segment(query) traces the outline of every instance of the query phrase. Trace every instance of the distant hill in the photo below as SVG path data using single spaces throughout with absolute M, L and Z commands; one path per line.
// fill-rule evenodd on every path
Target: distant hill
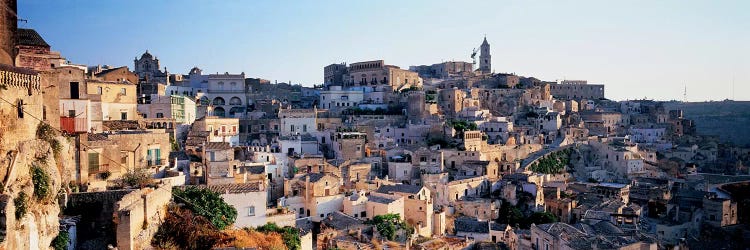
M 717 135 L 723 141 L 727 141 L 732 142 L 738 145 L 750 145 L 750 102 L 746 101 L 722 101 L 720 102 L 690 102 L 686 103 L 678 102 L 673 102 L 665 103 L 666 110 L 682 109 L 684 117 L 694 120 L 696 127 L 697 133 L 703 135 Z

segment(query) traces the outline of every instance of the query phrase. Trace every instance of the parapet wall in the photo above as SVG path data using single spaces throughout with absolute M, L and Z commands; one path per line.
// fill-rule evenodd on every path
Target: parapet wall
M 117 223 L 116 234 L 118 249 L 124 250 L 129 249 L 142 249 L 146 248 L 150 245 L 151 239 L 162 222 L 166 214 L 166 208 L 171 199 L 172 193 L 172 185 L 163 185 L 155 189 L 151 188 L 146 188 L 135 191 L 123 197 L 115 206 L 116 210 L 114 219 Z

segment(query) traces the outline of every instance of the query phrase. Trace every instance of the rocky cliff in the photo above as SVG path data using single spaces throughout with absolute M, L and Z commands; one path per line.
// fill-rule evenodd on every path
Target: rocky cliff
M 74 154 L 75 150 L 68 138 L 59 136 L 55 129 L 41 121 L 47 115 L 59 115 L 46 112 L 41 89 L 39 85 L 40 77 L 36 72 L 7 66 L 0 65 L 0 94 L 0 249 L 50 249 L 50 242 L 58 235 L 60 209 L 57 201 L 62 187 L 67 187 L 71 174 L 70 170 L 75 170 Z
M 63 178 L 62 170 L 73 165 L 71 145 L 65 138 L 55 138 L 59 143 L 59 150 L 56 154 L 48 142 L 40 139 L 35 139 L 19 142 L 15 148 L 0 150 L 0 155 L 6 156 L 0 159 L 0 165 L 4 167 L 2 175 L 2 191 L 0 207 L 0 234 L 3 238 L 0 249 L 48 249 L 52 240 L 57 236 L 59 229 L 58 217 L 60 213 L 60 208 L 58 204 L 58 196 L 64 184 L 68 182 L 67 178 Z

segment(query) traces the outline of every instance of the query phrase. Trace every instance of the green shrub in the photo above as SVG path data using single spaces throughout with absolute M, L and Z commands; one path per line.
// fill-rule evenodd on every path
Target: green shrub
M 15 218 L 18 220 L 24 217 L 28 211 L 28 197 L 25 192 L 21 192 L 18 196 L 18 197 L 14 198 L 14 202 L 16 210 L 15 211 Z
M 204 217 L 209 221 L 217 228 L 221 230 L 234 223 L 237 216 L 237 212 L 235 208 L 225 202 L 219 194 L 208 189 L 200 188 L 190 186 L 183 189 L 175 188 L 173 191 L 173 196 L 176 202 L 185 203 L 185 207 L 196 215 Z
M 289 250 L 297 250 L 301 249 L 301 243 L 299 234 L 299 230 L 293 227 L 286 226 L 282 228 L 278 227 L 275 223 L 268 223 L 255 229 L 258 231 L 263 233 L 274 232 L 279 233 L 282 237 L 282 239 Z
M 375 225 L 377 230 L 380 234 L 380 235 L 389 240 L 394 240 L 399 229 L 410 231 L 409 234 L 411 234 L 413 229 L 404 222 L 400 218 L 399 214 L 384 214 L 384 215 L 376 215 L 370 223 Z
M 56 139 L 57 133 L 51 126 L 44 122 L 40 122 L 37 128 L 36 135 L 37 138 L 45 141 L 49 143 L 55 157 L 59 159 L 60 153 L 62 150 L 62 146 L 61 142 Z
M 151 178 L 145 170 L 141 169 L 138 169 L 126 172 L 121 178 L 122 185 L 129 187 L 145 187 L 151 183 Z
M 41 200 L 49 196 L 50 190 L 50 178 L 46 171 L 40 167 L 32 163 L 31 172 L 32 177 L 32 181 L 34 188 L 34 196 L 37 200 Z
M 70 237 L 68 231 L 60 231 L 58 235 L 55 237 L 51 243 L 51 247 L 56 250 L 66 250 L 67 246 L 70 241 Z

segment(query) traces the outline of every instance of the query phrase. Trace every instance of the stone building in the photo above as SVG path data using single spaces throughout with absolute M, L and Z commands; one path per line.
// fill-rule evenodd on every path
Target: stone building
M 16 52 L 15 44 L 17 40 L 16 37 L 17 36 L 16 31 L 18 26 L 17 7 L 17 0 L 2 0 L 2 5 L 5 7 L 3 11 L 0 11 L 0 64 L 3 64 L 12 66 L 15 64 Z
M 235 183 L 235 173 L 241 163 L 240 161 L 236 160 L 233 148 L 226 142 L 208 142 L 203 147 L 203 157 L 206 168 L 205 183 L 208 185 L 219 185 Z
M 103 81 L 120 82 L 124 82 L 126 81 L 132 83 L 138 83 L 139 79 L 139 76 L 133 72 L 130 71 L 127 66 L 121 66 L 123 67 L 112 68 L 104 70 L 93 75 L 95 78 Z
M 168 164 L 168 156 L 171 151 L 170 135 L 161 130 L 154 130 L 142 131 L 112 131 L 107 133 L 91 134 L 80 136 L 80 143 L 87 146 L 79 148 L 77 160 L 81 167 L 76 173 L 81 183 L 89 183 L 89 190 L 103 190 L 110 181 L 116 180 L 129 171 L 140 170 L 147 170 L 152 171 Z
M 284 189 L 285 198 L 280 203 L 285 207 L 293 211 L 298 212 L 299 217 L 310 217 L 312 221 L 319 222 L 325 219 L 328 215 L 342 210 L 344 195 L 340 193 L 340 189 L 341 183 L 339 178 L 331 174 L 315 173 L 309 173 L 296 176 L 292 179 L 285 180 Z
M 457 113 L 463 109 L 464 98 L 466 97 L 466 93 L 463 91 L 456 88 L 452 89 L 444 89 L 439 91 L 438 102 L 441 111 L 444 116 L 448 117 L 455 117 Z
M 491 62 L 490 47 L 490 46 L 485 37 L 482 44 L 480 46 L 480 53 L 479 60 L 480 58 L 479 68 L 479 72 L 483 74 L 488 74 L 492 72 Z
M 207 80 L 207 90 L 204 96 L 210 101 L 211 115 L 219 117 L 226 117 L 239 118 L 243 117 L 247 111 L 248 101 L 246 97 L 245 77 L 245 73 L 235 74 L 230 74 L 226 72 L 222 74 L 209 74 Z
M 113 120 L 136 120 L 139 118 L 137 114 L 137 108 L 136 85 L 127 81 L 121 82 L 111 82 L 89 79 L 86 84 L 87 94 L 92 101 L 92 106 L 93 112 L 90 117 L 93 123 L 97 123 L 94 127 L 98 127 L 99 122 Z
M 139 78 L 137 92 L 138 90 L 138 95 L 163 94 L 167 85 L 169 85 L 169 75 L 165 68 L 162 72 L 159 59 L 155 57 L 146 50 L 139 58 L 134 58 L 134 73 L 138 75 Z
M 392 195 L 396 197 L 401 197 L 405 198 L 404 205 L 404 220 L 411 225 L 415 227 L 416 233 L 425 237 L 432 237 L 432 225 L 434 209 L 433 208 L 432 195 L 430 190 L 422 186 L 402 184 L 397 184 L 395 185 L 383 185 L 379 187 L 375 193 L 371 193 L 371 195 L 377 195 L 381 194 Z
M 336 159 L 347 161 L 352 160 L 357 160 L 363 158 L 365 155 L 366 146 L 365 144 L 366 138 L 366 134 L 358 132 L 336 132 L 332 144 L 335 153 Z
M 166 96 L 156 95 L 151 95 L 147 102 L 139 102 L 137 108 L 143 118 L 167 118 L 172 119 L 179 124 L 192 124 L 196 119 L 196 104 L 194 100 L 188 97 L 177 95 Z
M 325 86 L 343 86 L 344 79 L 343 78 L 347 71 L 347 67 L 345 63 L 339 64 L 332 64 L 324 67 L 324 82 Z
M 237 217 L 235 221 L 234 226 L 242 228 L 247 227 L 253 228 L 267 224 L 267 210 L 266 199 L 267 193 L 264 184 L 256 182 L 252 183 L 232 184 L 217 185 L 199 186 L 201 188 L 205 188 L 215 192 L 219 193 L 224 201 L 236 209 L 237 213 Z M 285 226 L 280 224 L 278 226 Z
M 409 69 L 410 70 L 418 73 L 420 77 L 425 78 L 435 78 L 442 79 L 457 76 L 469 76 L 473 75 L 473 70 L 474 64 L 472 63 L 460 61 L 449 61 L 430 65 L 410 66 Z
M 337 85 L 339 76 L 341 77 L 341 83 L 344 88 L 359 86 L 369 87 L 381 89 L 386 88 L 393 90 L 398 91 L 412 87 L 421 87 L 423 82 L 418 73 L 402 69 L 396 66 L 390 65 L 386 65 L 383 60 L 371 61 L 352 63 L 344 70 L 342 64 L 335 64 L 324 67 L 324 78 L 325 86 L 333 85 Z
M 239 145 L 239 134 L 238 129 L 239 123 L 239 119 L 235 118 L 225 118 L 213 116 L 209 116 L 196 119 L 192 129 L 198 131 L 203 131 L 208 132 L 207 137 L 207 142 L 228 142 L 231 146 L 235 146 Z
M 714 194 L 706 195 L 703 200 L 704 219 L 703 222 L 715 227 L 721 227 L 738 224 L 737 202 L 727 198 L 721 198 Z
M 584 80 L 564 80 L 558 83 L 551 83 L 550 90 L 552 94 L 556 99 L 567 100 L 580 100 L 582 99 L 597 100 L 605 98 L 604 93 L 604 84 L 589 84 Z
M 46 43 L 39 33 L 32 29 L 19 29 L 15 32 L 17 37 L 16 50 L 17 54 L 15 60 L 15 66 L 31 69 L 38 71 L 46 71 L 61 65 L 65 60 L 61 56 L 59 52 L 51 51 L 50 49 L 50 45 Z
M 354 89 L 344 90 L 339 86 L 331 86 L 326 90 L 322 90 L 320 93 L 319 107 L 324 109 L 337 110 L 355 107 L 359 104 L 363 102 L 364 92 L 361 90 Z
M 317 130 L 317 109 L 280 109 L 278 115 L 280 119 L 281 126 L 280 133 L 281 136 L 286 136 L 302 134 L 309 134 Z

